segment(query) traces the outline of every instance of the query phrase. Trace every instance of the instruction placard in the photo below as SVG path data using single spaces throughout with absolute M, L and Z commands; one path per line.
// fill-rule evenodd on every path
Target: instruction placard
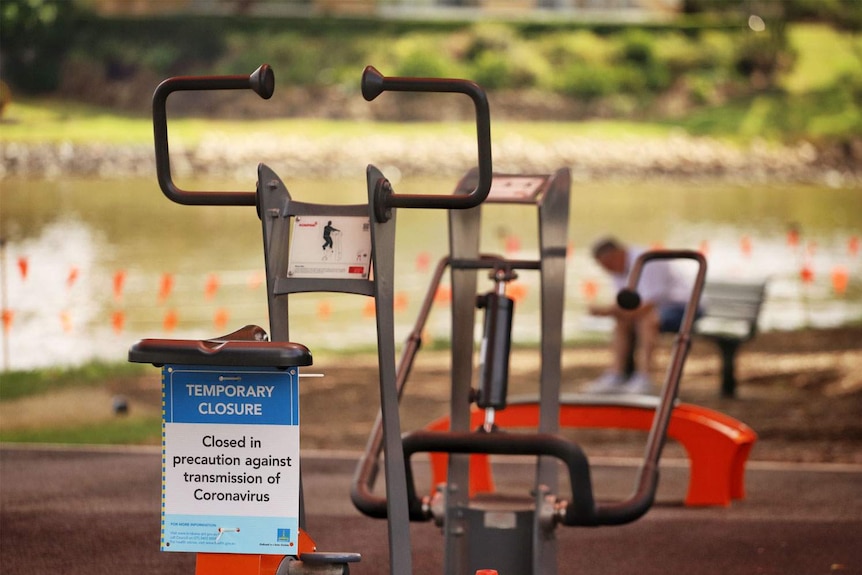
M 341 216 L 323 216 L 304 215 L 295 217 L 293 228 L 287 276 L 295 278 L 346 278 L 367 279 L 369 275 L 371 256 L 371 240 L 369 217 Z
M 497 175 L 493 178 L 487 200 L 493 202 L 519 202 L 524 203 L 535 202 L 537 196 L 547 181 L 547 177 L 543 176 L 523 176 Z
M 163 410 L 162 509 L 161 551 L 273 554 L 289 554 L 295 551 L 298 540 L 299 489 L 299 416 L 297 367 L 287 369 L 166 365 L 163 369 Z

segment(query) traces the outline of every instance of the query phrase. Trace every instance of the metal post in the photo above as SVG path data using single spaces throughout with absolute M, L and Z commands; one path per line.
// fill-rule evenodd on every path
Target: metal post
M 559 430 L 559 419 L 563 316 L 565 292 L 565 275 L 569 209 L 570 181 L 569 169 L 559 169 L 548 183 L 548 188 L 542 196 L 538 207 L 540 254 L 541 318 L 541 360 L 539 406 L 539 433 L 557 434 Z M 557 573 L 557 546 L 555 537 L 544 522 L 540 511 L 543 507 L 546 493 L 555 494 L 559 492 L 559 482 L 557 476 L 557 462 L 551 457 L 540 457 L 537 465 L 535 484 L 535 508 L 533 536 L 533 574 L 551 575 Z

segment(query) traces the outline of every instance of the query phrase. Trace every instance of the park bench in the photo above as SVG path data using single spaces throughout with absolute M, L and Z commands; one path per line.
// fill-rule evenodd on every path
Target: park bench
M 742 344 L 750 340 L 756 335 L 759 314 L 765 295 L 766 282 L 754 282 L 706 281 L 702 298 L 704 313 L 694 324 L 694 334 L 713 341 L 720 349 L 722 364 L 721 395 L 725 397 L 734 397 L 737 383 L 735 371 L 735 364 L 738 350 Z

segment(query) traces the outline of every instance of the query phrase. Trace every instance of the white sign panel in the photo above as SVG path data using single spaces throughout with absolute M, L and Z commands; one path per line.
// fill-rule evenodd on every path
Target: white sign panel
M 342 216 L 343 217 L 303 215 L 295 217 L 294 221 L 288 270 L 288 276 L 296 278 L 310 278 L 367 279 L 369 275 L 371 256 L 371 239 L 369 218 Z
M 299 482 L 299 424 L 297 370 L 195 366 L 166 366 L 163 370 L 163 394 L 164 398 L 161 550 L 166 551 L 271 554 L 292 554 L 298 542 Z

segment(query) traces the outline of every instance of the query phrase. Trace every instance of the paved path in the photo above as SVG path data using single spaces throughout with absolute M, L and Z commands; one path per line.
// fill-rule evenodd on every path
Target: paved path
M 755 574 L 817 575 L 822 574 L 862 574 L 862 466 L 800 466 L 750 463 L 746 480 L 748 498 L 729 507 L 693 509 L 681 506 L 688 476 L 684 462 L 665 462 L 656 506 L 640 521 L 621 527 L 558 530 L 561 547 L 560 575 Z M 160 460 L 158 450 L 149 448 L 36 449 L 4 446 L 0 449 L 0 572 L 4 575 L 122 575 L 128 573 L 155 575 L 193 575 L 195 558 L 189 554 L 159 552 Z M 355 458 L 338 454 L 316 453 L 302 458 L 309 513 L 308 529 L 322 550 L 360 551 L 364 560 L 350 569 L 353 575 L 387 574 L 386 523 L 365 518 L 353 509 L 347 496 Z M 441 574 L 441 535 L 432 525 L 413 525 L 414 570 L 417 575 Z M 622 497 L 631 487 L 635 470 L 630 461 L 597 461 L 593 481 L 608 497 Z M 526 465 L 515 463 L 503 466 L 500 477 L 511 483 Z

